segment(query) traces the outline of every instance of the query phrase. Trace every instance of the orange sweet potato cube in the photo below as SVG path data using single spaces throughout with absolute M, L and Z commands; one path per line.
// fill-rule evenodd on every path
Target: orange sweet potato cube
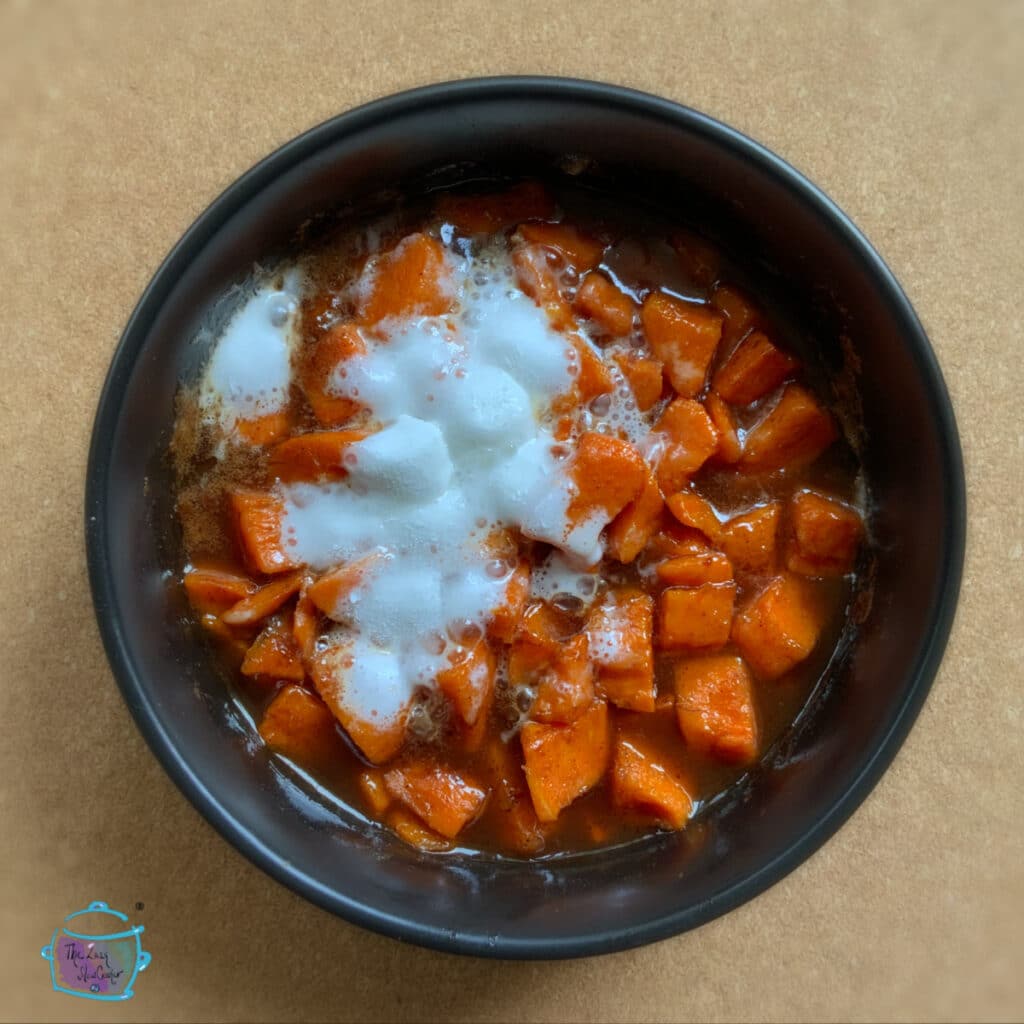
M 777 535 L 782 506 L 777 502 L 772 502 L 731 518 L 722 526 L 718 539 L 718 544 L 736 566 L 751 572 L 764 574 L 774 570 L 776 563 Z
M 383 775 L 378 769 L 369 768 L 361 772 L 358 777 L 358 783 L 365 805 L 372 815 L 379 818 L 387 811 L 393 801 L 385 786 Z
M 701 649 L 720 647 L 728 641 L 732 622 L 736 588 L 734 583 L 719 583 L 690 587 L 671 587 L 664 590 L 659 597 L 659 627 L 657 637 L 658 646 L 664 650 Z
M 745 335 L 755 322 L 758 316 L 758 311 L 749 298 L 736 288 L 728 285 L 718 285 L 711 294 L 710 303 L 724 314 L 722 339 L 725 344 L 731 344 Z
M 595 786 L 605 774 L 610 759 L 611 739 L 607 702 L 597 699 L 587 711 L 574 722 L 567 725 L 547 725 L 529 722 L 520 731 L 525 763 L 524 767 L 531 798 L 539 821 L 550 822 L 557 818 L 562 809 Z
M 714 509 L 707 500 L 690 490 L 682 490 L 667 498 L 666 506 L 673 516 L 684 526 L 697 530 L 713 543 L 717 540 L 720 529 L 720 524 Z
M 183 583 L 191 605 L 197 612 L 219 614 L 256 590 L 258 585 L 247 577 L 209 565 L 189 566 L 183 576 Z
M 321 478 L 339 479 L 347 475 L 343 460 L 348 448 L 368 437 L 368 432 L 363 430 L 335 430 L 331 431 L 316 431 L 298 435 L 277 444 L 270 453 L 269 466 L 272 473 L 279 479 L 286 482 L 315 481 Z
M 375 764 L 380 764 L 393 758 L 402 747 L 405 739 L 410 703 L 406 701 L 397 711 L 382 714 L 375 708 L 365 709 L 357 695 L 355 700 L 349 700 L 350 678 L 354 664 L 354 657 L 348 645 L 340 643 L 328 646 L 309 661 L 309 671 L 318 693 L 353 742 L 367 760 Z
M 718 432 L 701 403 L 687 398 L 677 398 L 670 403 L 655 425 L 654 431 L 665 436 L 657 460 L 657 478 L 663 493 L 668 494 L 682 490 L 689 480 L 718 449 Z
M 506 586 L 503 602 L 496 608 L 492 610 L 487 630 L 489 636 L 504 643 L 510 643 L 526 607 L 530 592 L 531 582 L 530 562 L 524 559 L 519 561 Z
M 674 672 L 675 704 L 679 727 L 688 747 L 696 753 L 728 762 L 748 763 L 756 758 L 758 751 L 758 729 L 750 675 L 742 659 L 731 655 L 713 655 L 689 659 L 676 664 Z
M 661 582 L 670 586 L 696 587 L 706 584 L 729 583 L 733 581 L 733 571 L 729 559 L 722 553 L 710 550 L 678 555 L 659 563 L 656 567 L 656 574 Z
M 606 522 L 610 521 L 641 493 L 648 478 L 648 465 L 634 445 L 618 438 L 589 431 L 581 436 L 571 466 L 571 475 L 577 491 L 570 503 L 568 513 L 571 522 L 578 523 L 593 515 L 599 515 Z
M 763 332 L 756 330 L 748 334 L 714 375 L 712 381 L 713 388 L 724 400 L 738 406 L 748 405 L 772 391 L 796 370 L 799 364 L 795 359 L 777 347 Z
M 370 291 L 361 308 L 361 321 L 368 326 L 374 326 L 386 318 L 412 315 L 437 316 L 447 312 L 451 306 L 453 297 L 444 249 L 439 241 L 423 233 L 415 233 L 406 237 L 390 252 L 380 258 L 374 265 Z
M 664 365 L 666 374 L 675 391 L 682 397 L 693 397 L 703 388 L 708 369 L 721 337 L 723 319 L 721 313 L 707 306 L 685 301 L 660 292 L 653 292 L 646 298 L 641 309 L 641 321 L 645 335 L 653 353 Z
M 239 540 L 247 562 L 256 570 L 265 574 L 281 573 L 295 568 L 297 563 L 288 555 L 281 535 L 284 506 L 283 501 L 274 494 L 248 490 L 240 490 L 232 493 L 229 498 L 236 525 Z
M 590 655 L 595 667 L 599 692 L 617 706 L 637 711 L 653 712 L 655 696 L 653 644 L 653 598 L 639 591 L 611 592 L 594 608 L 587 624 L 587 634 L 590 640 Z
M 270 582 L 260 587 L 240 600 L 222 613 L 221 618 L 224 623 L 230 626 L 251 626 L 275 612 L 300 590 L 304 577 L 300 570 L 286 575 L 280 575 Z
M 718 448 L 715 454 L 718 460 L 727 465 L 733 465 L 741 458 L 743 447 L 739 432 L 730 408 L 719 396 L 712 391 L 705 397 L 704 406 L 719 436 Z
M 786 564 L 790 571 L 817 577 L 842 576 L 852 571 L 863 534 L 863 523 L 860 515 L 846 504 L 810 490 L 803 490 L 793 496 L 790 506 L 790 519 L 792 532 L 787 549 Z
M 705 537 L 698 531 L 690 527 L 684 526 L 665 509 L 656 530 L 652 535 L 643 554 L 646 562 L 651 563 L 685 556 L 706 554 L 711 550 Z
M 551 324 L 556 330 L 565 331 L 576 326 L 572 309 L 563 294 L 557 275 L 548 262 L 544 248 L 521 244 L 512 250 L 512 260 L 519 286 L 546 313 Z
M 601 357 L 590 343 L 577 333 L 571 340 L 576 350 L 578 359 L 578 370 L 575 380 L 575 389 L 581 404 L 586 405 L 598 396 L 611 393 L 614 389 L 614 382 L 608 368 Z
M 391 769 L 384 773 L 384 786 L 392 798 L 402 803 L 435 832 L 449 839 L 453 838 L 481 814 L 489 792 L 468 776 L 429 760 L 422 760 Z
M 829 447 L 837 437 L 837 431 L 831 416 L 807 390 L 795 384 L 788 384 L 774 408 L 747 434 L 744 451 L 738 463 L 739 468 L 748 472 L 762 472 L 797 467 L 810 463 Z
M 292 633 L 292 624 L 289 616 L 274 616 L 255 639 L 248 649 L 242 662 L 240 670 L 246 676 L 260 676 L 271 679 L 300 682 L 306 677 L 300 651 Z
M 442 836 L 425 825 L 419 817 L 400 806 L 392 806 L 385 817 L 386 823 L 404 843 L 422 851 L 433 853 L 445 852 L 451 849 L 453 844 L 452 840 Z
M 262 739 L 272 750 L 308 767 L 322 767 L 344 752 L 344 744 L 338 734 L 335 718 L 319 698 L 299 685 L 289 684 L 277 693 L 264 712 L 259 728 Z
M 616 737 L 611 770 L 611 792 L 613 805 L 620 810 L 638 812 L 669 829 L 680 829 L 685 825 L 693 810 L 693 799 L 681 774 L 663 761 L 639 737 L 620 734 Z
M 301 590 L 293 612 L 293 620 L 292 633 L 295 644 L 304 663 L 314 655 L 317 635 L 319 628 L 319 612 L 315 605 L 310 599 L 306 591 L 309 585 L 308 579 Z
M 494 699 L 496 667 L 495 657 L 487 643 L 481 640 L 469 648 L 462 648 L 451 659 L 451 663 L 437 675 L 438 687 L 451 703 L 456 712 L 466 725 L 473 726 L 487 714 Z
M 234 426 L 238 433 L 251 445 L 263 447 L 273 444 L 286 435 L 292 427 L 292 420 L 287 410 L 281 410 L 253 418 L 243 418 L 236 420 Z
M 307 588 L 307 595 L 317 608 L 329 617 L 341 622 L 349 620 L 351 613 L 351 600 L 354 591 L 367 583 L 375 573 L 379 572 L 390 556 L 382 552 L 373 552 L 356 560 L 339 566 L 323 574 Z
M 530 712 L 532 720 L 548 724 L 563 724 L 577 720 L 593 702 L 595 694 L 592 666 L 588 657 L 589 643 L 586 634 L 580 634 L 558 645 L 533 678 L 537 693 Z M 513 677 L 512 663 L 517 653 L 517 645 L 513 644 L 510 660 L 509 676 Z
M 781 676 L 807 657 L 817 643 L 822 627 L 820 609 L 815 603 L 809 586 L 797 576 L 782 576 L 776 578 L 739 611 L 733 624 L 732 639 L 749 665 L 760 678 L 771 679 Z
M 523 182 L 503 191 L 474 195 L 459 195 L 443 192 L 437 203 L 438 216 L 446 223 L 451 224 L 464 234 L 490 234 L 506 229 L 530 219 L 547 219 L 555 213 L 555 202 L 544 186 L 536 182 Z
M 562 256 L 567 263 L 581 273 L 590 270 L 599 263 L 605 247 L 602 243 L 569 224 L 532 221 L 518 225 L 517 233 L 529 244 L 553 250 Z
M 660 400 L 664 387 L 664 367 L 660 361 L 645 357 L 634 351 L 615 353 L 613 357 L 630 386 L 638 409 L 643 412 L 649 410 Z
M 335 394 L 330 386 L 335 372 L 341 364 L 366 353 L 365 343 L 356 325 L 350 322 L 341 322 L 332 326 L 307 348 L 300 362 L 299 382 L 307 401 L 317 420 L 322 426 L 331 427 L 344 425 L 359 412 L 361 406 L 354 398 Z
M 491 818 L 505 846 L 522 855 L 538 854 L 545 846 L 545 838 L 532 803 L 522 764 L 523 760 L 518 735 L 506 743 L 496 736 L 490 738 L 483 752 L 483 760 L 486 765 L 492 790 L 491 803 Z
M 648 468 L 646 472 L 645 481 L 639 495 L 626 505 L 610 524 L 606 534 L 606 551 L 609 556 L 623 563 L 631 563 L 639 555 L 659 526 L 664 503 L 660 489 L 652 471 Z
M 602 332 L 612 337 L 619 337 L 630 334 L 638 304 L 602 273 L 592 272 L 586 275 L 580 285 L 574 300 L 574 308 L 580 315 L 594 323 Z
M 538 721 L 549 723 L 563 723 L 575 720 L 589 707 L 594 698 L 593 672 L 589 657 L 589 643 L 585 633 L 566 638 L 568 628 L 561 615 L 548 605 L 537 602 L 525 615 L 509 652 L 507 671 L 509 682 L 513 687 L 532 686 L 537 690 L 530 716 Z

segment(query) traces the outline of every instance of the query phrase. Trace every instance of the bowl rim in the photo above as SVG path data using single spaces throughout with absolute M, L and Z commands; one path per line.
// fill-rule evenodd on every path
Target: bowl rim
M 145 740 L 175 784 L 213 827 L 247 858 L 291 890 L 352 923 L 387 936 L 445 952 L 514 959 L 556 959 L 609 953 L 664 939 L 710 921 L 764 892 L 818 850 L 864 801 L 893 760 L 918 715 L 939 667 L 953 623 L 962 576 L 966 533 L 966 493 L 962 453 L 952 403 L 932 347 L 914 309 L 890 269 L 852 221 L 825 193 L 786 161 L 736 129 L 694 109 L 655 95 L 608 83 L 553 76 L 498 76 L 439 82 L 376 99 L 329 118 L 280 146 L 233 182 L 202 211 L 160 264 L 140 297 L 115 348 L 98 403 L 88 458 L 85 486 L 85 543 L 93 605 L 107 658 L 124 699 Z M 854 256 L 889 306 L 934 406 L 947 490 L 944 510 L 947 542 L 927 634 L 922 638 L 902 703 L 892 711 L 887 732 L 825 815 L 810 823 L 788 848 L 751 874 L 689 907 L 670 909 L 657 919 L 556 939 L 489 939 L 450 931 L 377 911 L 370 901 L 347 895 L 318 882 L 282 857 L 227 812 L 171 742 L 156 707 L 149 701 L 129 652 L 128 639 L 112 611 L 114 586 L 105 522 L 112 444 L 129 378 L 153 322 L 189 262 L 242 206 L 277 178 L 332 142 L 390 120 L 449 103 L 504 98 L 590 102 L 642 115 L 705 137 L 795 194 Z

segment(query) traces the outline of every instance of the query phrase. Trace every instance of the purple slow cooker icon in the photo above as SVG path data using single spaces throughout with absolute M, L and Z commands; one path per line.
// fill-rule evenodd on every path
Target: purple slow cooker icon
M 80 997 L 108 1001 L 129 1000 L 133 994 L 132 986 L 137 975 L 149 965 L 152 955 L 141 948 L 140 934 L 145 930 L 142 925 L 130 925 L 126 914 L 110 909 L 105 902 L 94 901 L 85 909 L 69 914 L 55 931 L 51 942 L 41 950 L 42 957 L 50 962 L 51 978 L 54 990 Z M 91 921 L 80 920 L 91 915 Z

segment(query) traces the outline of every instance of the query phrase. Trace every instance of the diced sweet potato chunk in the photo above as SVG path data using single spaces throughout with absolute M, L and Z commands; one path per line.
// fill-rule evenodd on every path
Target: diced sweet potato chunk
M 339 622 L 349 621 L 351 613 L 351 600 L 354 592 L 370 580 L 391 557 L 383 551 L 375 551 L 355 561 L 341 565 L 322 575 L 306 589 L 308 597 L 325 615 Z
M 437 674 L 437 682 L 441 691 L 449 700 L 462 721 L 473 727 L 487 712 L 493 702 L 496 666 L 495 658 L 487 643 L 481 640 L 470 648 L 462 648 L 453 658 L 450 665 Z
M 510 643 L 525 609 L 529 597 L 531 582 L 531 573 L 529 561 L 521 559 L 509 578 L 502 604 L 493 610 L 487 628 L 488 635 L 505 643 Z
M 535 676 L 536 694 L 530 713 L 534 721 L 550 724 L 562 724 L 574 721 L 582 715 L 593 701 L 595 694 L 592 666 L 589 659 L 587 635 L 580 634 L 561 644 L 544 669 Z M 514 644 L 510 660 L 516 656 L 516 648 Z
M 336 722 L 330 711 L 318 697 L 300 686 L 290 683 L 277 693 L 265 711 L 259 727 L 261 737 L 271 749 L 305 766 L 316 767 L 327 765 L 345 749 L 338 734 Z
M 756 321 L 758 313 L 756 308 L 745 295 L 733 286 L 725 285 L 718 285 L 711 294 L 710 300 L 712 305 L 724 314 L 722 339 L 724 343 L 731 344 L 744 336 Z
M 593 673 L 589 658 L 588 640 L 585 634 L 565 638 L 561 616 L 547 605 L 538 603 L 534 605 L 526 615 L 510 649 L 508 663 L 508 680 L 513 687 L 535 687 L 536 695 L 530 714 L 534 720 L 547 723 L 563 723 L 575 720 L 590 706 L 594 697 Z
M 218 614 L 256 590 L 258 585 L 247 577 L 209 565 L 197 565 L 187 569 L 183 577 L 183 583 L 191 604 L 195 610 L 201 613 L 213 613 Z
M 307 591 L 309 583 L 306 583 L 301 591 L 293 613 L 293 637 L 300 655 L 304 662 L 313 657 L 318 626 L 318 610 L 308 595 Z
M 807 584 L 798 577 L 786 576 L 776 578 L 738 612 L 733 625 L 732 639 L 759 678 L 772 679 L 784 674 L 809 655 L 817 642 L 821 630 L 820 611 L 813 599 Z
M 251 642 L 247 636 L 241 635 L 224 623 L 218 615 L 211 613 L 203 613 L 199 620 L 201 626 L 216 640 L 221 649 L 231 655 L 232 659 L 236 666 L 240 664 L 248 650 Z
M 720 530 L 720 523 L 714 510 L 708 501 L 691 490 L 681 490 L 667 499 L 666 506 L 675 518 L 683 525 L 697 530 L 709 540 L 715 543 Z
M 424 825 L 420 818 L 401 807 L 395 806 L 388 811 L 385 821 L 398 837 L 410 846 L 431 853 L 446 852 L 452 848 L 452 840 L 445 838 Z
M 846 575 L 853 569 L 863 532 L 863 521 L 855 510 L 836 500 L 809 490 L 803 490 L 794 495 L 789 509 L 792 533 L 787 549 L 786 562 L 787 568 L 802 575 L 822 577 Z
M 630 385 L 637 407 L 641 411 L 646 411 L 653 407 L 660 399 L 664 388 L 664 368 L 660 361 L 642 356 L 634 351 L 616 353 L 613 357 Z
M 368 810 L 375 816 L 382 816 L 387 810 L 391 804 L 391 796 L 387 791 L 382 773 L 377 769 L 370 768 L 361 772 L 358 779 L 359 787 Z
M 651 537 L 644 552 L 644 558 L 648 563 L 694 555 L 706 554 L 711 550 L 705 537 L 698 531 L 690 527 L 684 526 L 665 509 L 656 530 Z
M 654 292 L 644 301 L 641 311 L 641 320 L 646 337 L 654 354 L 664 365 L 669 381 L 680 396 L 693 397 L 703 388 L 708 369 L 721 337 L 723 315 L 709 307 L 681 300 L 663 293 Z
M 353 398 L 335 394 L 330 387 L 336 369 L 343 363 L 366 353 L 365 343 L 356 325 L 350 322 L 342 322 L 334 325 L 313 342 L 306 352 L 300 366 L 299 381 L 306 399 L 318 422 L 324 427 L 334 427 L 343 425 L 359 412 L 361 405 Z
M 711 648 L 723 646 L 729 639 L 736 589 L 732 582 L 691 587 L 672 587 L 663 591 L 659 599 L 659 627 L 657 638 L 658 646 L 666 650 Z
M 697 587 L 706 584 L 728 583 L 733 581 L 733 570 L 728 558 L 721 553 L 709 550 L 704 552 L 679 555 L 657 564 L 656 572 L 660 581 L 670 586 Z
M 556 274 L 548 262 L 544 250 L 539 247 L 523 245 L 513 249 L 512 260 L 519 286 L 547 315 L 554 329 L 564 331 L 575 327 L 575 320 L 570 306 L 564 296 Z
M 603 244 L 575 227 L 567 224 L 534 221 L 521 224 L 516 231 L 529 244 L 553 250 L 560 254 L 568 264 L 581 273 L 590 270 L 599 263 L 604 249 Z
M 440 242 L 423 233 L 416 233 L 406 237 L 390 252 L 380 258 L 373 267 L 370 291 L 361 308 L 361 322 L 372 327 L 387 318 L 413 315 L 438 316 L 448 311 L 452 302 L 452 292 L 445 252 Z
M 606 365 L 600 356 L 586 339 L 577 334 L 571 340 L 576 350 L 578 359 L 578 370 L 575 380 L 575 390 L 582 405 L 588 404 L 598 396 L 611 393 L 614 389 L 614 382 Z
M 290 618 L 276 617 L 269 621 L 265 628 L 260 632 L 247 651 L 241 666 L 241 673 L 248 676 L 261 676 L 278 680 L 302 681 L 305 675 L 301 654 L 294 638 Z
M 569 522 L 578 523 L 594 515 L 600 516 L 604 522 L 610 521 L 638 496 L 644 487 L 648 474 L 648 466 L 635 446 L 618 438 L 589 431 L 581 436 L 571 465 L 571 476 L 577 490 L 568 508 Z
M 476 781 L 450 768 L 428 761 L 420 761 L 384 772 L 384 782 L 388 793 L 415 813 L 434 831 L 450 839 L 456 836 L 482 812 L 488 793 Z
M 639 591 L 611 592 L 593 610 L 587 625 L 587 633 L 590 639 L 590 655 L 596 669 L 598 691 L 617 706 L 637 711 L 654 711 L 653 598 Z
M 442 220 L 453 225 L 464 234 L 494 233 L 511 227 L 527 220 L 549 218 L 555 211 L 555 204 L 547 190 L 538 182 L 526 182 L 512 187 L 504 191 L 480 195 L 457 195 L 450 193 L 443 194 L 438 201 L 438 213 Z
M 612 337 L 622 337 L 631 331 L 637 306 L 636 302 L 603 274 L 596 272 L 587 274 L 580 285 L 574 300 L 574 308 L 582 316 L 591 321 L 606 334 Z M 659 393 L 660 389 L 660 371 L 659 367 Z
M 731 518 L 722 526 L 718 540 L 719 545 L 736 566 L 752 572 L 765 574 L 775 569 L 778 525 L 782 506 L 777 502 L 772 502 Z
M 273 574 L 287 571 L 296 567 L 295 561 L 288 555 L 281 534 L 284 506 L 283 501 L 274 494 L 247 490 L 233 492 L 229 498 L 236 523 L 239 540 L 247 562 L 256 570 L 265 574 Z
M 242 418 L 235 421 L 235 428 L 239 435 L 251 445 L 263 447 L 273 444 L 285 435 L 291 428 L 292 422 L 287 410 L 280 410 L 253 418 Z
M 365 694 L 361 694 L 358 679 L 353 683 L 354 658 L 350 646 L 335 643 L 320 652 L 309 662 L 309 671 L 318 692 L 353 742 L 370 762 L 380 764 L 389 760 L 396 755 L 404 743 L 410 703 L 404 699 L 399 708 L 387 707 L 382 711 L 374 707 L 366 707 Z M 392 678 L 387 678 L 388 664 L 372 667 L 380 689 L 394 691 L 399 685 L 396 666 L 392 666 Z
M 772 471 L 784 468 L 793 469 L 812 462 L 833 443 L 837 435 L 836 428 L 830 415 L 807 390 L 795 384 L 788 384 L 775 407 L 747 434 L 744 451 L 738 464 L 741 469 L 750 472 Z
M 510 849 L 522 855 L 538 854 L 545 846 L 545 838 L 532 803 L 522 764 L 523 759 L 518 737 L 514 737 L 506 743 L 496 736 L 488 742 L 483 754 L 491 782 L 492 794 L 488 812 L 500 836 Z
M 661 492 L 652 471 L 648 467 L 644 484 L 639 495 L 626 505 L 610 524 L 606 534 L 606 551 L 609 556 L 623 563 L 632 563 L 644 548 L 658 527 L 664 503 Z
M 694 752 L 728 762 L 750 763 L 758 754 L 758 728 L 753 699 L 750 675 L 742 659 L 728 655 L 715 655 L 691 659 L 678 663 L 675 668 L 676 710 L 680 729 L 688 747 Z
M 616 740 L 611 773 L 612 802 L 617 809 L 642 813 L 669 829 L 681 829 L 692 814 L 693 801 L 684 781 L 658 758 L 639 738 L 619 735 Z
M 798 364 L 796 360 L 773 344 L 763 332 L 755 330 L 745 338 L 713 376 L 712 387 L 726 401 L 738 406 L 748 405 L 772 391 L 797 369 Z
M 269 462 L 271 472 L 284 482 L 315 481 L 321 478 L 339 479 L 348 474 L 344 464 L 344 457 L 349 448 L 369 436 L 365 430 L 337 430 L 333 431 L 317 431 L 295 436 L 276 445 L 271 452 Z
M 302 585 L 303 575 L 300 570 L 286 576 L 282 576 L 259 588 L 239 601 L 222 614 L 222 620 L 230 626 L 244 626 L 254 624 L 276 611 L 287 601 L 298 592 Z
M 542 822 L 554 821 L 563 809 L 598 783 L 608 767 L 611 743 L 607 702 L 598 700 L 574 722 L 568 725 L 548 725 L 527 722 L 520 732 L 524 755 L 526 778 L 538 819 Z
M 689 480 L 718 448 L 718 432 L 701 403 L 687 398 L 677 398 L 670 403 L 655 425 L 655 431 L 666 436 L 657 460 L 657 478 L 663 493 L 668 494 L 682 490 Z
M 716 454 L 717 460 L 727 465 L 734 465 L 742 455 L 743 447 L 739 432 L 731 411 L 725 402 L 715 392 L 710 392 L 704 400 L 705 408 L 719 435 L 718 448 Z

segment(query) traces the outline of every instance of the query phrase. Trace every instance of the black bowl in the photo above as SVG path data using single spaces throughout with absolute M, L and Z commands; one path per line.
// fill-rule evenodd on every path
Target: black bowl
M 94 603 L 106 650 L 125 699 L 152 749 L 184 793 L 228 840 L 270 874 L 316 903 L 361 926 L 442 950 L 502 957 L 555 958 L 608 952 L 660 939 L 701 924 L 760 893 L 815 851 L 866 797 L 896 753 L 926 697 L 947 640 L 958 592 L 964 547 L 965 501 L 961 455 L 951 405 L 931 348 L 910 304 L 884 263 L 840 210 L 788 164 L 737 132 L 689 109 L 621 88 L 572 80 L 514 78 L 456 82 L 408 92 L 341 115 L 282 147 L 236 182 L 201 215 L 159 269 L 127 324 L 100 399 L 87 472 L 87 546 Z M 178 383 L 196 373 L 204 346 L 188 343 L 220 294 L 249 273 L 254 262 L 286 247 L 298 227 L 328 207 L 494 173 L 564 176 L 663 208 L 668 217 L 696 222 L 725 244 L 740 238 L 752 268 L 765 276 L 818 345 L 822 366 L 837 368 L 845 351 L 860 363 L 861 456 L 876 508 L 872 521 L 877 559 L 871 608 L 794 728 L 757 769 L 703 814 L 699 827 L 595 854 L 533 862 L 420 854 L 300 784 L 263 751 L 188 619 L 187 605 L 167 570 L 176 567 L 172 481 L 166 453 Z

